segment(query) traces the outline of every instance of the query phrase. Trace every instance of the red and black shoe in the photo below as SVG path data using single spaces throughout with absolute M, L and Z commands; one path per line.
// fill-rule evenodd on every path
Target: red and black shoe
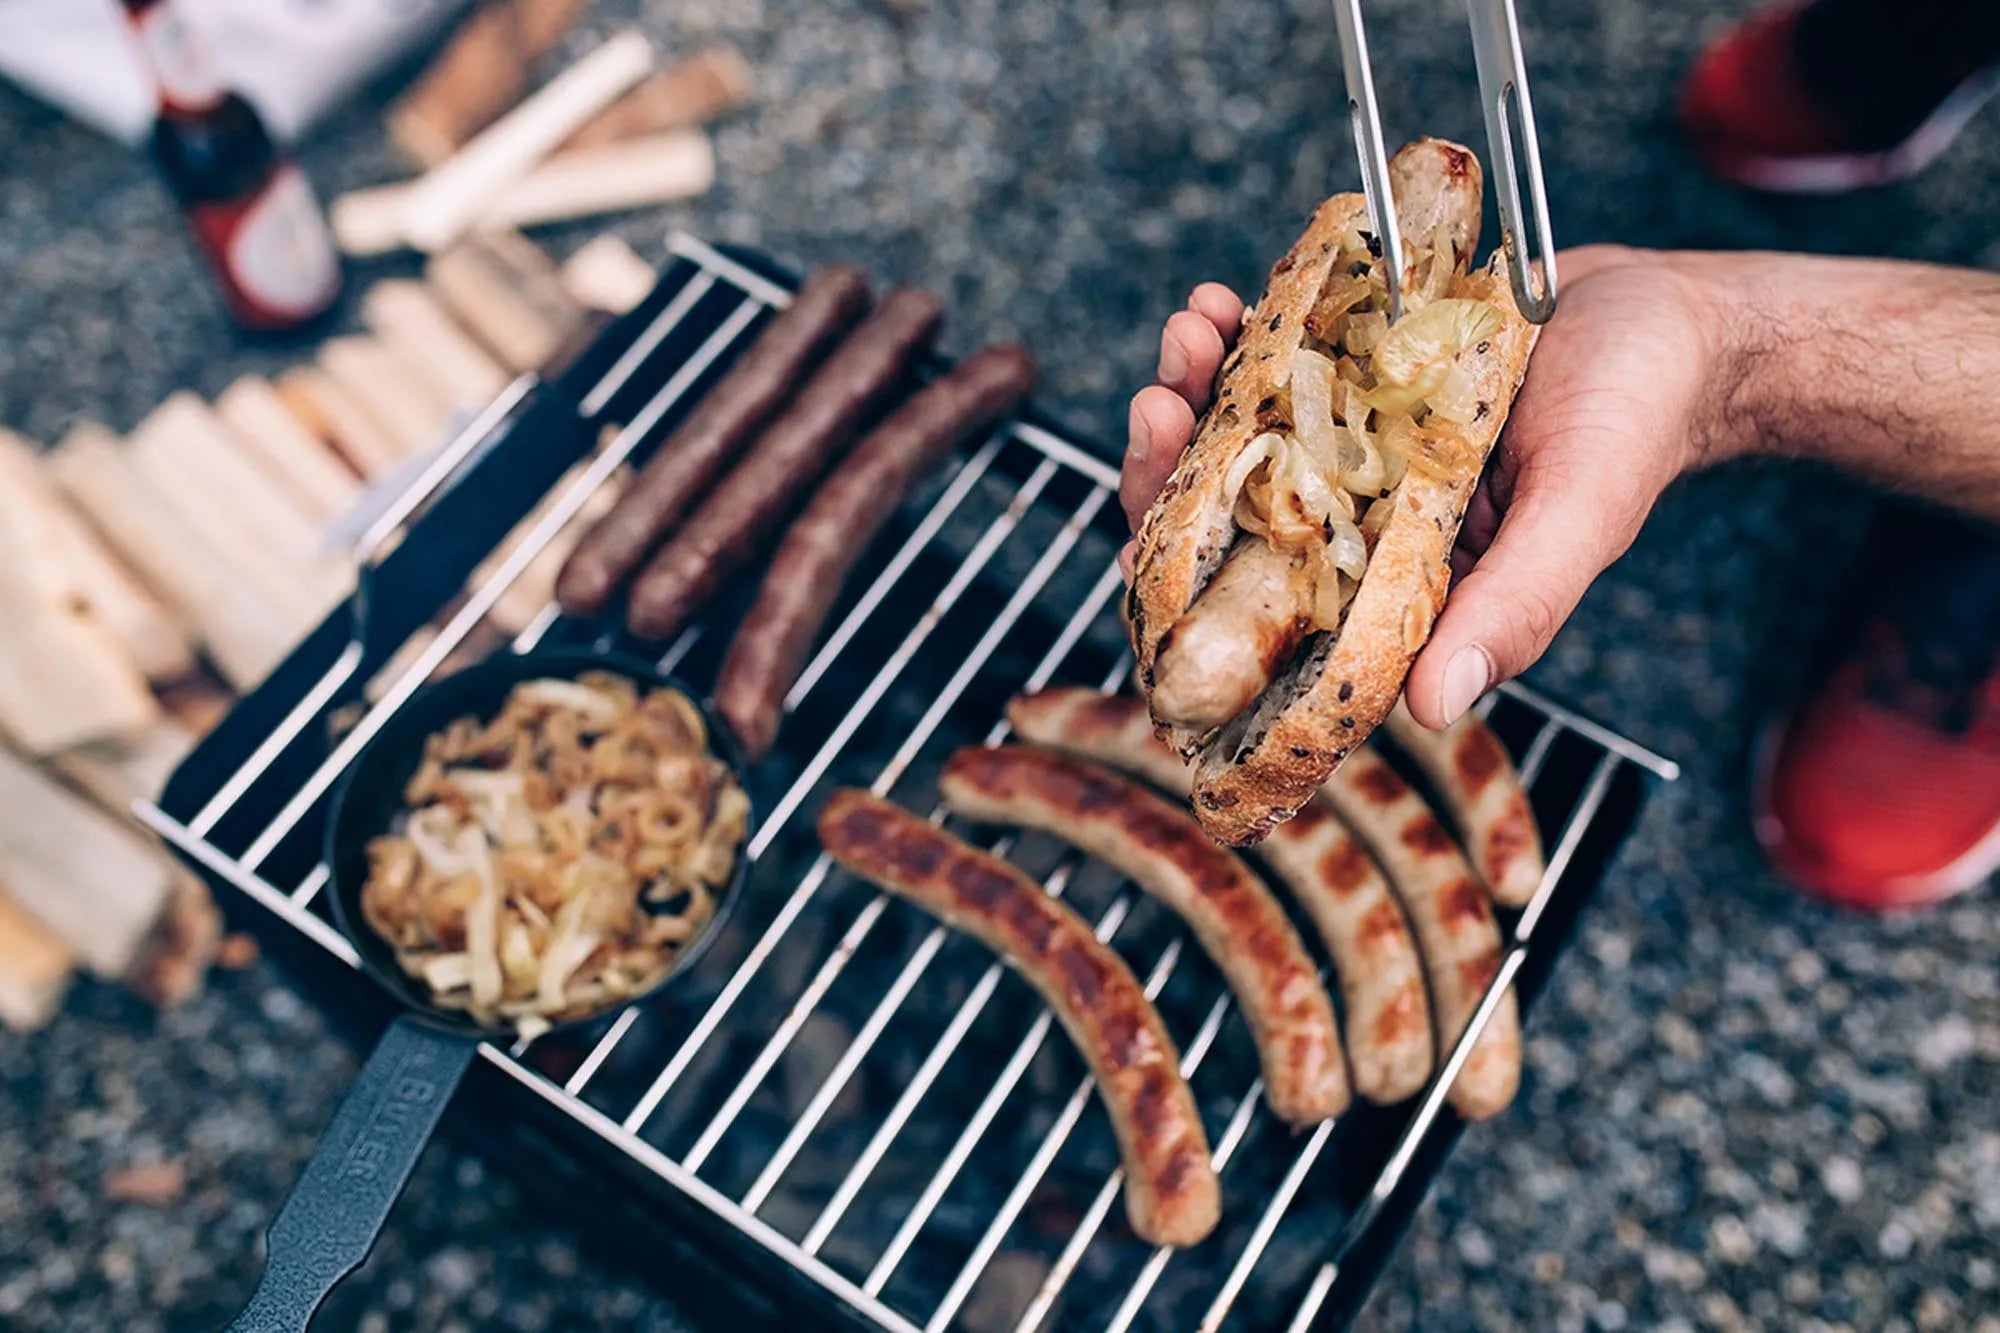
M 1756 834 L 1779 871 L 1807 891 L 1864 911 L 1927 905 L 1978 886 L 2000 867 L 2000 535 L 1926 515 L 1922 560 L 1901 566 L 1848 651 L 1802 707 L 1769 729 L 1759 749 L 1754 797 Z
M 1886 184 L 1914 175 L 1938 157 L 2000 86 L 2000 4 L 1984 0 L 1791 0 L 1762 9 L 1707 48 L 1682 89 L 1681 121 L 1708 170 L 1729 181 L 1763 191 L 1808 194 L 1837 193 Z

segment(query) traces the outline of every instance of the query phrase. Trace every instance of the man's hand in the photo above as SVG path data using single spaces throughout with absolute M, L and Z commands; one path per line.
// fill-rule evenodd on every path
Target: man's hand
M 1728 397 L 1724 315 L 1711 295 L 1728 257 L 1667 255 L 1590 246 L 1558 256 L 1564 283 L 1559 314 L 1542 332 L 1524 385 L 1467 514 L 1452 560 L 1457 585 L 1405 685 L 1411 714 L 1428 727 L 1446 727 L 1494 684 L 1521 672 L 1537 660 L 1595 577 L 1629 547 L 1659 494 L 1676 477 L 1715 453 Z M 1134 526 L 1173 469 L 1212 393 L 1217 370 L 1238 330 L 1244 304 L 1224 286 L 1204 283 L 1164 328 L 1156 382 L 1133 398 L 1119 497 Z M 1130 577 L 1132 547 L 1128 544 L 1121 563 Z

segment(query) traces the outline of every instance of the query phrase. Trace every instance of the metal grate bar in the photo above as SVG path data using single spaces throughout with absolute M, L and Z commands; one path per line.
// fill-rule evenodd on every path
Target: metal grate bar
M 359 956 L 354 947 L 338 930 L 300 905 L 261 876 L 249 871 L 150 801 L 138 801 L 132 806 L 136 816 L 167 842 L 206 869 L 279 916 L 353 968 L 359 965 Z
M 672 673 L 680 662 L 699 640 L 702 634 L 702 627 L 698 625 L 687 628 L 655 663 L 662 673 Z
M 746 301 L 732 312 L 638 415 L 565 491 L 493 573 L 375 705 L 340 742 L 239 859 L 246 868 L 256 869 L 338 778 L 365 745 L 489 611 L 509 586 L 634 449 L 639 441 L 748 324 L 759 307 Z
M 1286 1333 L 1307 1333 L 1331 1290 L 1338 1275 L 1338 1265 L 1330 1261 L 1315 1274 L 1292 1321 L 1287 1327 Z
M 724 278 L 731 284 L 768 306 L 780 309 L 789 307 L 795 297 L 792 292 L 688 233 L 677 230 L 668 236 L 668 251 Z
M 1025 1071 L 1051 1030 L 1054 1015 L 1046 1009 L 1038 1013 L 1029 1030 L 1009 1058 L 968 1123 L 968 1127 L 950 1149 L 862 1285 L 871 1294 L 878 1294 L 966 1161 L 977 1142 Z M 1093 929 L 1098 940 L 1108 942 L 1121 927 L 1134 902 L 1128 895 L 1115 900 Z
M 602 412 L 616 394 L 625 387 L 631 377 L 693 308 L 715 285 L 715 276 L 708 272 L 698 272 L 683 287 L 620 356 L 582 400 L 580 408 L 583 415 L 594 418 Z
M 988 470 L 1006 437 L 1004 433 L 995 433 L 977 453 L 969 458 L 873 583 L 825 643 L 814 655 L 782 700 L 787 711 L 797 707 L 887 596 Z
M 1046 551 L 894 755 L 870 788 L 880 795 L 892 786 L 1041 586 L 1047 580 L 1103 500 L 1105 492 L 1093 491 L 1073 515 L 1071 523 Z M 748 956 L 626 1119 L 628 1128 L 643 1123 L 686 1069 L 829 873 L 831 860 L 821 853 Z M 1098 603 L 1079 607 L 1071 622 L 1075 633 L 1066 632 L 1044 657 L 1045 664 L 1059 651 L 1066 653 L 1102 605 Z M 852 711 L 827 746 L 842 746 L 858 724 Z M 788 798 L 794 810 L 817 773 L 802 778 Z M 911 634 L 927 634 L 939 621 L 932 613 Z M 833 757 L 825 750 L 814 765 L 822 774 Z M 873 706 L 869 694 L 881 697 L 872 685 L 855 707 Z M 1048 465 L 1044 463 L 1029 480 L 1032 484 Z
M 1536 781 L 1562 728 L 1560 723 L 1551 717 L 1543 723 L 1525 752 L 1517 770 L 1524 786 L 1530 786 Z
M 739 1202 L 752 1213 L 759 1210 L 795 1157 L 868 1054 L 949 937 L 949 930 L 936 925 L 924 937 L 797 1119 L 769 1161 Z M 1043 886 L 1051 897 L 1061 898 L 1070 877 L 1066 867 L 1050 877 Z M 889 901 L 879 894 L 856 920 L 857 927 L 866 919 L 870 927 Z M 852 928 L 828 960 L 844 959 L 859 942 Z M 968 1027 L 973 1016 L 962 1010 L 953 1020 Z M 1005 855 L 996 846 L 994 855 Z
M 330 867 L 323 861 L 314 867 L 291 894 L 291 901 L 302 908 L 309 905 L 330 879 Z
M 1544 716 L 1554 719 L 1570 730 L 1579 734 L 1596 747 L 1608 751 L 1667 781 L 1677 780 L 1681 771 L 1678 764 L 1654 751 L 1595 722 L 1517 680 L 1507 680 L 1495 687 L 1498 692 L 1517 699 Z
M 536 647 L 560 618 L 562 608 L 552 601 L 545 605 L 510 643 L 511 650 L 518 654 L 527 653 Z
M 1097 486 L 1115 494 L 1121 480 L 1118 469 L 1091 453 L 1041 427 L 1026 422 L 1016 425 L 1016 435 L 1058 464 L 1091 480 Z
M 513 1079 L 744 1234 L 750 1240 L 788 1263 L 830 1293 L 893 1333 L 919 1333 L 914 1324 L 870 1294 L 858 1291 L 850 1281 L 816 1258 L 806 1254 L 775 1228 L 739 1208 L 727 1197 L 644 1140 L 585 1103 L 562 1095 L 550 1082 L 491 1045 L 482 1045 L 480 1054 Z
M 1232 1266 L 1221 1290 L 1204 1317 L 1201 1333 L 1209 1333 L 1218 1326 L 1239 1297 L 1257 1261 L 1268 1246 L 1309 1172 L 1330 1138 L 1335 1122 L 1327 1121 L 1317 1126 L 1289 1168 L 1257 1222 L 1246 1244 L 1244 1254 L 1251 1257 Z M 1134 1296 L 1144 1299 L 1135 1286 Z
M 596 1044 L 563 1085 L 563 1091 L 570 1096 L 577 1096 L 598 1070 L 637 1019 L 639 1006 L 626 1006 L 618 1016 L 604 1037 Z
M 986 529 L 965 560 L 848 712 L 769 815 L 749 849 L 753 856 L 761 854 L 840 754 L 924 643 L 1009 536 L 1055 474 L 1055 464 L 1046 461 L 1039 465 L 1005 510 Z M 1055 564 L 1044 560 L 1035 567 L 1042 577 L 1031 586 L 1025 584 L 1008 603 L 1017 618 L 1029 598 L 1054 571 Z M 989 654 L 997 642 L 990 629 L 981 641 Z M 902 769 L 892 763 L 893 774 L 881 786 L 885 791 Z M 939 701 L 948 706 L 957 700 L 954 693 Z
M 204 838 L 311 722 L 328 708 L 359 667 L 363 656 L 362 644 L 350 642 L 325 673 L 188 823 L 189 831 Z
M 698 1170 L 806 1022 L 886 909 L 887 895 L 877 895 L 859 914 L 838 946 L 823 964 L 684 1159 L 687 1168 Z M 940 700 L 955 700 L 1018 617 L 1067 556 L 1075 536 L 1102 502 L 1102 492 L 1093 491 L 1071 518 L 1068 541 L 1058 540 L 1049 546 L 952 678 Z M 983 566 L 1016 524 L 1023 507 L 1019 498 L 987 531 L 992 540 L 982 539 L 967 567 L 975 570 Z M 911 637 L 927 636 L 971 578 L 958 588 L 946 587 Z M 801 785 L 817 778 L 810 765 Z M 933 720 L 927 728 L 920 722 L 918 730 L 927 733 L 937 725 Z M 943 712 L 932 705 L 940 721 Z M 1041 464 L 1053 472 L 1053 463 Z
M 1573 857 L 1582 837 L 1608 793 L 1618 762 L 1616 756 L 1606 755 L 1598 760 L 1575 809 L 1566 823 L 1563 833 L 1547 864 L 1543 880 L 1518 919 L 1513 932 L 1516 949 L 1526 946 L 1553 896 L 1553 889 Z

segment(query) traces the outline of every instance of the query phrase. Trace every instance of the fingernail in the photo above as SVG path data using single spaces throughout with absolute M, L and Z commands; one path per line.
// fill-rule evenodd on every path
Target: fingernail
M 1163 338 L 1158 367 L 1158 376 L 1161 382 L 1171 385 L 1178 385 L 1188 373 L 1187 357 L 1176 341 L 1170 338 Z
M 1493 685 L 1494 665 L 1491 656 L 1483 647 L 1473 645 L 1459 650 L 1448 662 L 1442 687 L 1441 710 L 1447 726 L 1457 720 Z
M 1135 400 L 1128 409 L 1128 455 L 1132 462 L 1143 463 L 1149 455 L 1152 444 L 1152 434 L 1150 426 Z

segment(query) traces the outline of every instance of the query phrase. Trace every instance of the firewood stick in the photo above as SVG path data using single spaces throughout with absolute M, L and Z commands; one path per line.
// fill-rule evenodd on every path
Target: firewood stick
M 509 372 L 489 355 L 452 317 L 423 283 L 404 279 L 385 279 L 371 286 L 362 299 L 363 318 L 393 354 L 419 367 L 455 411 L 477 411 L 498 396 L 510 379 Z
M 118 821 L 72 793 L 15 754 L 0 749 L 0 808 L 8 814 L 0 823 L 0 879 L 19 904 L 60 937 L 94 974 L 111 979 L 125 974 L 166 906 L 175 870 L 161 851 Z
M 700 195 L 713 186 L 716 158 L 706 134 L 685 128 L 637 139 L 572 149 L 544 161 L 519 179 L 500 189 L 477 216 L 480 227 L 523 227 L 629 210 Z M 392 184 L 351 191 L 335 199 L 330 211 L 331 226 L 342 250 L 349 255 L 368 256 L 406 248 L 413 243 L 402 223 L 414 184 Z
M 0 1023 L 15 1031 L 29 1031 L 43 1026 L 59 1007 L 75 965 L 75 954 L 61 938 L 22 907 L 0 886 Z
M 186 726 L 172 716 L 164 716 L 140 732 L 115 740 L 94 742 L 67 750 L 49 760 L 53 767 L 69 783 L 115 817 L 128 818 L 133 801 L 157 799 L 175 768 L 193 746 L 195 737 Z
M 403 459 L 402 447 L 397 437 L 364 401 L 358 399 L 317 365 L 298 365 L 284 372 L 275 383 L 282 400 L 306 428 L 333 447 L 366 481 L 374 481 L 394 471 Z
M 261 467 L 303 507 L 314 524 L 321 527 L 349 509 L 362 493 L 359 478 L 326 443 L 306 429 L 267 380 L 252 375 L 238 378 L 216 398 L 215 411 L 239 443 L 256 458 Z
M 0 428 L 0 488 L 10 492 L 13 518 L 35 523 L 53 567 L 68 583 L 59 595 L 83 606 L 118 639 L 141 672 L 151 681 L 171 680 L 194 669 L 188 631 L 174 612 L 102 544 L 61 495 L 26 441 Z
M 165 501 L 179 509 L 233 565 L 255 575 L 275 597 L 286 598 L 316 619 L 351 589 L 352 575 L 343 562 L 320 555 L 316 527 L 294 501 L 231 448 L 223 426 L 198 397 L 186 392 L 171 395 L 134 429 L 126 447 L 133 465 Z
M 126 987 L 155 1006 L 165 1008 L 181 1004 L 198 994 L 222 941 L 222 918 L 205 884 L 186 872 L 175 867 L 172 889 L 164 909 L 123 978 Z
M 143 675 L 119 638 L 81 598 L 71 573 L 56 562 L 59 552 L 44 512 L 28 503 L 24 491 L 0 483 L 0 641 L 0 732 L 31 754 L 46 755 L 73 745 L 137 731 L 158 718 L 158 709 Z
M 648 73 L 655 61 L 651 45 L 639 30 L 628 29 L 612 37 L 561 72 L 418 181 L 405 209 L 403 230 L 417 248 L 431 252 L 443 250 L 459 238 L 497 194 Z
M 561 267 L 560 276 L 565 288 L 579 304 L 614 315 L 623 315 L 643 301 L 657 283 L 660 274 L 620 237 L 609 233 L 597 237 L 578 249 Z
M 289 600 L 274 600 L 241 570 L 232 568 L 182 515 L 155 495 L 132 468 L 116 436 L 100 424 L 85 422 L 74 428 L 45 460 L 51 477 L 104 541 L 177 609 L 196 631 L 206 652 L 228 679 L 241 688 L 256 683 L 276 664 L 311 622 Z
M 364 403 L 395 439 L 401 459 L 420 452 L 440 442 L 451 414 L 441 394 L 414 367 L 389 351 L 381 341 L 364 335 L 332 338 L 322 346 L 318 364 L 354 400 Z
M 200 673 L 156 687 L 156 694 L 165 714 L 195 739 L 206 736 L 228 713 L 235 703 L 235 696 L 224 683 L 205 673 Z
M 421 167 L 440 164 L 515 103 L 527 87 L 532 66 L 552 51 L 590 0 L 496 0 L 471 16 L 388 115 L 390 140 Z
M 714 184 L 716 165 L 709 137 L 697 130 L 675 130 L 639 139 L 570 150 L 541 164 L 536 170 L 500 193 L 482 219 L 523 227 L 627 210 L 702 195 Z
M 434 292 L 459 321 L 513 372 L 536 370 L 547 364 L 582 326 L 585 314 L 563 288 L 557 272 L 545 252 L 515 232 L 479 233 L 430 259 L 425 271 Z
M 702 127 L 741 105 L 750 94 L 754 79 L 749 63 L 732 46 L 720 45 L 695 52 L 655 72 L 573 134 L 558 150 L 559 154 L 578 148 L 611 143 L 660 133 L 669 130 Z

